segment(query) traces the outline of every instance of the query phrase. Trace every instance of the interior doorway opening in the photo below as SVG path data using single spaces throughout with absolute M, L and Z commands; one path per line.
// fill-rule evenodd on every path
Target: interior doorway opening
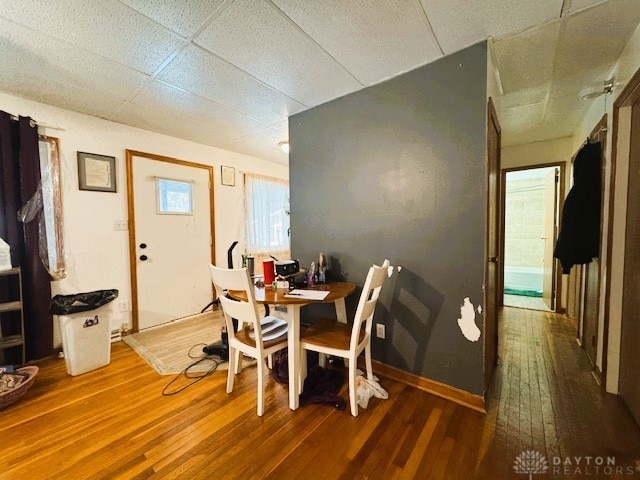
M 503 238 L 504 243 L 503 282 L 503 305 L 508 306 L 546 311 L 556 311 L 558 305 L 560 281 L 553 252 L 559 226 L 561 194 L 561 165 L 548 165 L 531 167 L 503 172 L 504 198 L 504 224 Z

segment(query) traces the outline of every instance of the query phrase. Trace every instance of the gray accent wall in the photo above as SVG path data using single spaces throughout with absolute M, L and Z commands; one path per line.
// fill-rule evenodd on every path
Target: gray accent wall
M 292 116 L 289 120 L 292 254 L 306 267 L 324 250 L 331 262 L 331 277 L 363 285 L 369 265 L 390 259 L 393 265 L 403 267 L 384 285 L 374 322 L 386 325 L 386 340 L 373 339 L 373 358 L 411 373 L 481 395 L 483 391 L 483 335 L 476 341 L 467 340 L 457 322 L 466 296 L 476 308 L 483 303 L 484 234 L 486 191 L 487 48 L 484 42 L 387 81 Z M 303 308 L 303 320 L 312 321 L 321 316 L 336 314 L 328 305 Z M 347 300 L 348 315 L 353 316 L 360 291 Z M 476 312 L 475 324 L 482 330 L 484 317 Z

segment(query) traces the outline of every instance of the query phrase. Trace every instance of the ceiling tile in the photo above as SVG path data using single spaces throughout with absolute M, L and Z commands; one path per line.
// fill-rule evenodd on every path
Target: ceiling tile
M 225 61 L 195 46 L 190 46 L 178 56 L 159 74 L 158 78 L 178 87 L 243 113 L 250 115 L 258 120 L 268 124 L 273 124 L 281 122 L 289 116 L 304 110 L 305 106 L 277 91 L 265 85 L 256 79 Z
M 243 0 L 232 4 L 218 17 L 194 40 L 201 46 L 248 72 L 262 81 L 304 104 L 309 106 L 316 105 L 360 89 L 362 85 L 337 63 L 334 59 L 267 3 L 262 0 Z
M 69 1 L 65 0 L 49 0 L 45 1 L 29 0 L 0 0 L 0 16 L 60 39 L 148 74 L 153 73 L 168 56 L 178 47 L 183 44 L 182 38 L 141 14 L 137 14 L 123 4 L 115 0 L 102 1 L 86 0 Z
M 227 140 L 252 133 L 263 129 L 267 126 L 247 116 L 193 94 L 182 91 L 159 81 L 153 81 L 131 102 L 153 109 L 159 117 L 177 117 L 193 123 L 197 123 L 210 128 L 212 139 Z
M 419 65 L 432 61 L 440 56 L 438 48 L 433 42 L 433 38 L 422 19 L 422 13 L 416 10 L 416 3 L 403 0 L 350 1 L 334 0 L 326 0 L 311 2 L 302 2 L 298 0 L 273 0 L 278 7 L 355 76 L 359 80 L 367 85 L 375 84 L 384 79 L 412 69 Z
M 597 4 L 602 3 L 608 0 L 570 0 L 568 12 L 571 13 L 584 9 Z
M 57 80 L 55 77 L 24 75 L 20 77 L 20 81 L 16 82 L 14 78 L 7 77 L 4 70 L 0 68 L 0 91 L 57 107 L 98 117 L 108 119 L 124 101 L 99 90 L 90 90 Z
M 222 146 L 223 148 L 242 153 L 267 159 L 281 164 L 288 165 L 289 156 L 277 145 L 281 142 L 288 141 L 288 120 L 277 125 L 262 130 L 253 134 L 236 139 Z
M 527 0 L 495 0 L 475 1 L 471 2 L 467 0 L 421 0 L 436 36 L 445 53 L 449 54 L 476 43 L 490 36 L 498 39 L 553 20 L 559 18 L 562 6 L 563 0 L 547 0 L 543 2 Z
M 508 37 L 494 43 L 494 50 L 502 84 L 505 93 L 511 93 L 526 89 L 538 87 L 550 83 L 553 75 L 554 60 L 560 28 L 560 21 L 558 20 L 537 28 L 528 30 L 520 34 Z
M 498 111 L 515 108 L 538 103 L 545 101 L 548 97 L 551 89 L 551 81 L 545 85 L 528 89 L 523 89 L 513 93 L 509 93 L 498 97 L 493 100 Z
M 52 84 L 70 84 L 84 89 L 103 92 L 103 94 L 128 99 L 149 77 L 137 71 L 102 57 L 64 43 L 56 39 L 34 31 L 10 21 L 0 18 L 0 77 L 7 91 L 15 91 L 27 77 L 35 84 L 38 81 L 42 82 L 41 90 L 43 95 L 48 91 L 55 95 Z
M 203 23 L 212 14 L 224 3 L 224 0 L 119 0 L 134 9 L 168 28 L 184 37 L 188 37 L 194 34 Z
M 211 146 L 218 146 L 223 140 L 217 137 L 216 131 L 209 126 L 199 123 L 187 121 L 177 116 L 171 115 L 159 115 L 156 109 L 127 102 L 113 115 L 110 119 L 119 123 L 160 133 L 171 136 L 176 137 Z
M 545 109 L 545 102 L 534 104 L 502 110 L 499 118 L 501 127 L 510 131 L 521 131 L 528 128 L 532 125 L 536 125 L 542 122 L 543 116 Z
M 640 0 L 617 0 L 610 1 L 568 17 L 561 33 L 554 74 L 554 81 L 569 80 L 578 80 L 585 83 L 597 82 L 606 80 L 607 73 L 611 70 L 628 40 L 640 21 Z

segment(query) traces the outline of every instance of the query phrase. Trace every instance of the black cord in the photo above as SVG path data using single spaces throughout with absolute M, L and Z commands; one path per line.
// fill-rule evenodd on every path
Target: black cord
M 192 346 L 188 353 L 189 358 L 198 359 L 188 366 L 181 372 L 178 374 L 163 388 L 162 393 L 163 396 L 170 396 L 179 393 L 215 372 L 220 363 L 222 363 L 222 359 L 219 357 L 211 355 L 192 356 L 193 348 L 207 346 L 203 343 Z M 207 360 L 211 360 L 213 363 L 212 367 L 207 371 L 198 375 L 195 375 L 189 370 Z M 193 379 L 193 381 L 185 385 L 174 391 L 170 392 L 167 391 L 172 384 L 183 375 L 189 379 Z

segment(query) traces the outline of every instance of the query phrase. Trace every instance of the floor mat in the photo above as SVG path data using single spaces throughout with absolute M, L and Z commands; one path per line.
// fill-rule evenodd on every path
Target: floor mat
M 215 311 L 189 317 L 123 337 L 123 341 L 128 345 L 161 375 L 178 374 L 198 359 L 189 356 L 199 357 L 203 355 L 202 346 L 219 341 L 221 337 L 221 328 L 224 321 L 222 315 L 219 311 Z M 205 372 L 211 369 L 214 363 L 210 360 L 204 360 L 189 370 L 193 372 Z M 218 365 L 217 370 L 226 370 L 229 363 L 223 362 Z M 249 360 L 245 359 L 242 366 L 249 365 Z

